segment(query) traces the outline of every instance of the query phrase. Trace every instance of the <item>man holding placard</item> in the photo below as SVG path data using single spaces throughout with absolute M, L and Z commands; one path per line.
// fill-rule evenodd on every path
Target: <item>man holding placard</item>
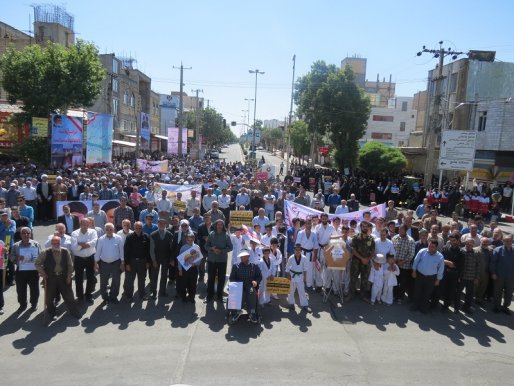
M 39 297 L 39 276 L 35 266 L 35 261 L 41 251 L 40 246 L 38 242 L 30 239 L 31 231 L 29 227 L 24 227 L 20 229 L 21 241 L 16 242 L 11 249 L 10 259 L 17 265 L 16 276 L 16 288 L 18 297 L 19 307 L 17 311 L 19 313 L 23 312 L 27 307 L 27 286 L 30 288 L 30 294 L 31 312 L 37 310 L 37 305 Z

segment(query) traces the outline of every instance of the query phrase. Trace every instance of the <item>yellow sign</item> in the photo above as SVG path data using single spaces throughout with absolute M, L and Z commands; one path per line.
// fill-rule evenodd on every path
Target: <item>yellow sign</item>
M 186 209 L 186 202 L 184 201 L 175 200 L 173 203 L 174 208 L 178 211 L 185 211 Z
M 46 181 L 50 184 L 54 184 L 56 181 L 57 175 L 48 175 L 48 181 Z
M 267 279 L 266 284 L 266 291 L 270 293 L 277 294 L 289 294 L 290 288 L 290 279 L 283 277 L 274 277 L 270 279 Z
M 253 216 L 253 212 L 251 211 L 230 211 L 230 226 L 234 228 L 239 228 L 243 226 L 241 225 L 247 225 L 245 226 L 253 227 L 252 222 Z
M 31 135 L 41 137 L 48 137 L 48 126 L 49 122 L 48 118 L 46 118 L 32 117 L 32 126 Z

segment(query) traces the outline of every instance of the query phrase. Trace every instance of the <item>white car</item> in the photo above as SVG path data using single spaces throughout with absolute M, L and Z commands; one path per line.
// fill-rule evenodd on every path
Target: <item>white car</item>
M 211 151 L 210 154 L 210 158 L 213 159 L 219 159 L 220 155 L 218 151 Z

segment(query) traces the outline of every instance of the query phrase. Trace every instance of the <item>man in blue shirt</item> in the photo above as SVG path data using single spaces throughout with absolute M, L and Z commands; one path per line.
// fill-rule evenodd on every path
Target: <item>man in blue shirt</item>
M 153 223 L 153 217 L 151 213 L 148 213 L 145 218 L 145 223 L 143 226 L 143 233 L 147 234 L 149 236 L 155 231 L 159 228 L 158 227 L 157 225 Z
M 342 198 L 341 197 L 336 189 L 334 189 L 332 194 L 329 195 L 327 200 L 327 204 L 329 207 L 329 213 L 330 213 L 334 214 L 337 207 L 341 202 Z
M 17 198 L 20 216 L 28 217 L 29 221 L 29 225 L 28 225 L 32 230 L 32 225 L 34 221 L 34 209 L 26 204 L 25 196 L 21 195 Z
M 411 309 L 414 311 L 419 310 L 423 313 L 428 313 L 429 307 L 430 306 L 429 301 L 435 287 L 438 286 L 443 277 L 444 269 L 444 258 L 442 254 L 437 251 L 438 245 L 438 240 L 431 240 L 429 243 L 428 248 L 424 248 L 419 251 L 414 259 L 413 265 L 412 276 L 415 280 L 414 304 Z

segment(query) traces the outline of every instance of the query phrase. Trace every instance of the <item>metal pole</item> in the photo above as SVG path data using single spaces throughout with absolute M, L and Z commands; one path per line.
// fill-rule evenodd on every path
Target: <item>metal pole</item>
M 254 104 L 253 135 L 253 158 L 256 159 L 256 113 L 257 93 L 257 79 L 259 74 L 264 74 L 264 72 L 260 71 L 257 69 L 253 70 L 249 70 L 249 73 L 255 73 L 255 89 L 254 100 Z
M 183 118 L 183 66 L 181 62 L 180 71 L 180 106 L 178 132 L 178 153 L 179 159 L 182 155 L 182 144 L 183 140 L 182 136 Z
M 287 153 L 286 166 L 286 175 L 288 175 L 289 168 L 290 164 L 291 153 L 290 146 L 290 131 L 292 123 L 293 105 L 294 90 L 295 74 L 295 67 L 296 55 L 293 55 L 292 61 L 293 61 L 292 81 L 291 94 L 290 109 L 289 116 L 288 135 L 287 150 L 286 148 Z

